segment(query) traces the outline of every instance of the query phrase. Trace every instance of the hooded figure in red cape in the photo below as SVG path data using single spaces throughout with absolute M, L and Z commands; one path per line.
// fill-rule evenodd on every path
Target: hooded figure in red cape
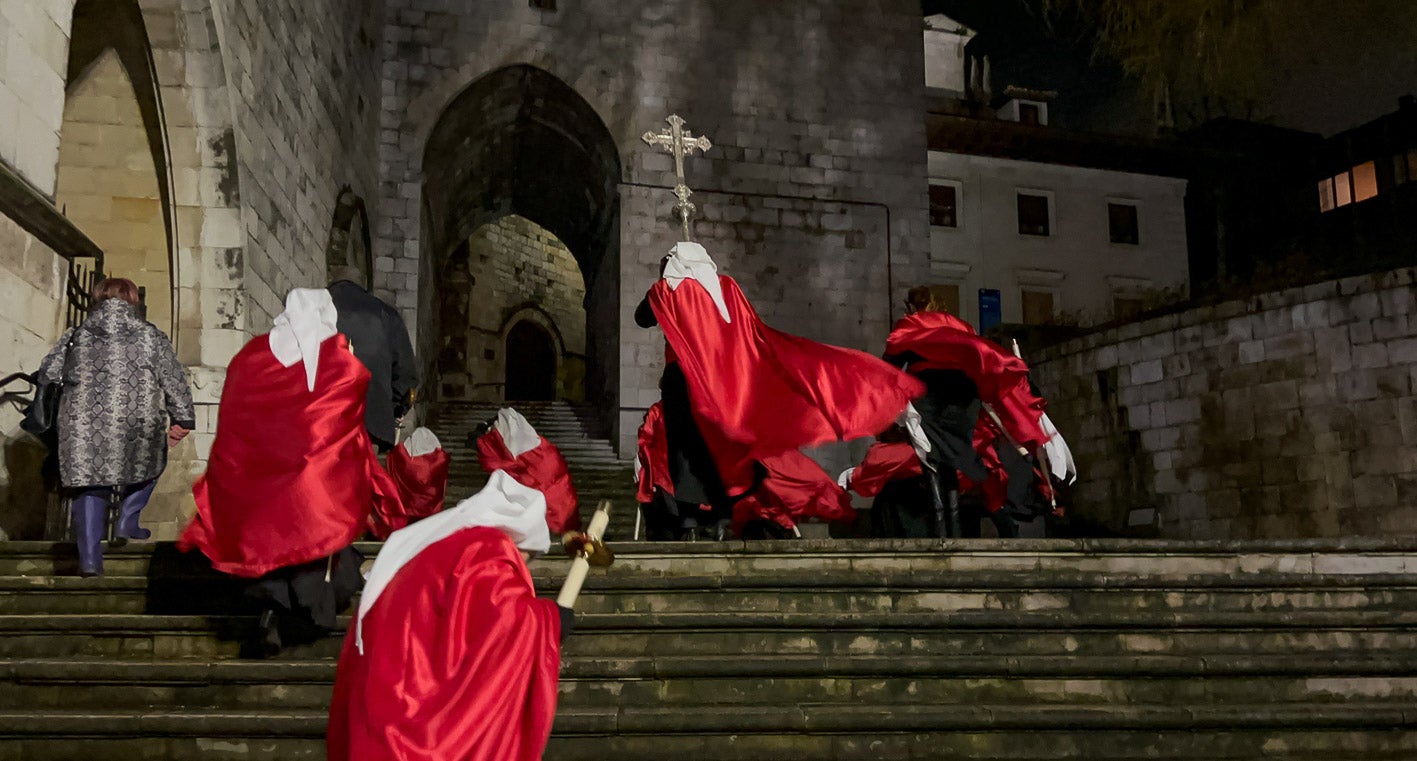
M 666 368 L 661 381 L 671 472 L 679 505 L 711 504 L 724 531 L 733 499 L 750 491 L 758 478 L 758 461 L 812 445 L 873 435 L 891 423 L 923 388 L 919 382 L 863 352 L 822 344 L 775 330 L 763 324 L 733 279 L 720 275 L 702 245 L 681 241 L 664 260 L 662 278 L 651 287 L 635 316 L 641 327 L 660 326 L 666 338 Z
M 262 647 L 268 652 L 279 649 L 282 638 L 311 639 L 334 625 L 334 618 L 360 586 L 358 553 L 350 546 L 366 529 L 372 509 L 381 514 L 399 512 L 396 488 L 378 462 L 362 419 L 369 373 L 349 350 L 345 338 L 335 332 L 336 314 L 327 290 L 295 289 L 287 296 L 285 312 L 277 317 L 270 333 L 252 339 L 230 362 L 222 394 L 217 433 L 205 474 L 193 485 L 197 511 L 179 539 L 181 550 L 199 549 L 219 572 L 260 580 L 252 592 L 267 604 L 261 620 Z
M 385 517 L 373 530 L 377 539 L 384 540 L 393 532 L 441 510 L 445 501 L 450 463 L 450 458 L 433 432 L 425 427 L 419 427 L 402 443 L 390 450 L 386 458 L 388 472 L 398 489 L 402 513 Z
M 547 521 L 551 531 L 559 534 L 581 528 L 577 494 L 572 482 L 568 465 L 558 449 L 538 433 L 522 415 L 512 408 L 500 409 L 494 424 L 476 440 L 480 466 L 489 473 L 502 469 L 523 485 L 539 491 L 545 496 Z
M 669 454 L 662 402 L 656 402 L 647 411 L 637 433 L 637 456 L 634 462 L 634 474 L 636 486 L 636 498 L 647 528 L 647 538 L 651 541 L 667 541 L 675 539 L 682 524 L 678 519 L 679 508 L 674 496 L 675 491 L 669 468 Z
M 938 516 L 948 515 L 949 528 L 941 535 L 977 535 L 978 514 L 969 514 L 969 526 L 960 527 L 958 492 L 981 488 L 985 510 L 1002 536 L 1017 536 L 1018 528 L 1012 517 L 1000 510 L 1007 505 L 1020 514 L 1029 512 L 1035 499 L 1032 455 L 1049 440 L 1040 423 L 1045 402 L 1030 389 L 1027 365 L 995 344 L 978 336 L 969 325 L 938 308 L 926 287 L 913 289 L 907 302 L 912 312 L 895 324 L 887 343 L 886 360 L 905 367 L 926 383 L 927 394 L 915 403 L 926 443 L 922 448 L 931 495 Z M 942 493 L 949 492 L 949 510 L 942 505 Z M 900 518 L 902 526 L 911 523 L 907 516 Z
M 540 761 L 555 716 L 561 640 L 574 619 L 553 601 L 537 599 L 525 558 L 545 552 L 550 544 L 543 496 L 498 470 L 482 491 L 455 507 L 395 533 L 379 553 L 341 653 L 327 731 L 328 761 Z
M 857 516 L 849 494 L 821 468 L 816 461 L 799 451 L 793 450 L 759 461 L 765 473 L 755 489 L 735 504 L 733 528 L 735 535 L 744 538 L 755 538 L 757 532 L 747 528 L 756 523 L 758 531 L 765 529 L 761 538 L 786 538 L 797 534 L 797 524 L 805 520 L 813 519 L 825 522 L 850 522 Z

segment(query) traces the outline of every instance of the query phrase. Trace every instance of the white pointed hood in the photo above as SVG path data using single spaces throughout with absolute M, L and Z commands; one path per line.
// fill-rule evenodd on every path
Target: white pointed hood
M 297 288 L 289 292 L 285 304 L 285 311 L 276 317 L 269 335 L 269 345 L 274 356 L 286 368 L 303 361 L 309 391 L 314 390 L 321 344 L 337 333 L 337 313 L 328 291 L 324 289 L 309 289 Z
M 400 444 L 411 457 L 425 456 L 441 449 L 441 443 L 435 434 L 429 429 L 425 427 L 420 427 L 415 429 L 405 441 Z
M 501 408 L 498 413 L 494 428 L 500 435 L 504 444 L 514 458 L 518 457 L 540 445 L 541 437 L 525 418 L 513 408 Z
M 676 244 L 669 254 L 662 278 L 669 284 L 671 289 L 676 289 L 685 279 L 694 279 L 707 291 L 725 322 L 732 323 L 723 295 L 715 263 L 700 244 L 689 242 L 681 242 Z
M 372 568 L 366 578 L 366 584 L 361 596 L 355 627 L 356 644 L 361 654 L 364 650 L 362 636 L 362 620 L 401 568 L 425 549 L 461 530 L 474 527 L 496 528 L 509 536 L 520 550 L 537 554 L 545 553 L 550 548 L 550 533 L 546 521 L 546 502 L 542 493 L 518 483 L 503 470 L 493 473 L 481 491 L 452 508 L 423 519 L 392 534 L 379 552 Z

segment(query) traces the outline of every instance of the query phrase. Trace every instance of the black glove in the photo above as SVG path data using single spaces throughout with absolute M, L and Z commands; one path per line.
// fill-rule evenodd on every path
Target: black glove
M 572 609 L 557 605 L 560 616 L 561 631 L 560 632 L 560 638 L 563 643 L 568 636 L 574 631 L 575 621 L 575 615 Z

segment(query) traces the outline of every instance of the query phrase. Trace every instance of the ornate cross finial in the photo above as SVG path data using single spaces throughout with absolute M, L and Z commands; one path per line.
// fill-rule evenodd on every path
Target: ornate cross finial
M 675 113 L 666 118 L 670 126 L 669 130 L 658 133 L 647 131 L 642 138 L 649 146 L 659 148 L 671 154 L 674 158 L 677 183 L 674 191 L 678 201 L 676 207 L 681 219 L 684 241 L 690 241 L 690 222 L 696 207 L 688 200 L 692 193 L 685 182 L 684 157 L 696 150 L 707 152 L 713 145 L 706 137 L 701 136 L 695 137 L 683 129 L 685 121 Z

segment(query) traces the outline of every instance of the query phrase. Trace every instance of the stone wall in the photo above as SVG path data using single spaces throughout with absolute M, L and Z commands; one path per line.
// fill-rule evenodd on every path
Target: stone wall
M 1237 539 L 1412 534 L 1417 521 L 1417 269 L 1404 269 L 1292 289 L 1152 319 L 1084 337 L 1033 356 L 1035 379 L 1049 400 L 1050 414 L 1073 446 L 1082 475 L 1074 499 L 1077 513 L 1121 528 L 1129 508 L 1157 507 L 1163 537 Z
M 379 63 L 383 18 L 383 0 L 217 0 L 214 4 L 227 81 L 235 106 L 234 152 L 240 171 L 240 218 L 213 233 L 244 247 L 244 288 L 247 299 L 247 318 L 227 347 L 232 355 L 249 335 L 266 331 L 291 287 L 325 286 L 325 252 L 341 187 L 349 186 L 364 199 L 376 196 L 375 141 L 380 98 Z M 210 72 L 188 72 L 200 78 Z
M 7 217 L 0 214 L 0 346 L 6 347 L 4 360 L 0 362 L 0 377 L 19 371 L 33 372 L 61 334 L 66 266 L 62 258 Z M 38 472 L 46 452 L 41 444 L 19 430 L 20 411 L 10 404 L 0 404 L 0 538 L 37 538 L 43 535 L 47 498 Z M 6 390 L 27 393 L 27 386 L 19 385 Z
M 497 401 L 503 398 L 501 385 L 505 379 L 506 333 L 519 319 L 530 319 L 550 329 L 560 345 L 561 355 L 558 389 L 562 397 L 574 397 L 578 378 L 583 377 L 585 344 L 585 284 L 574 256 L 553 235 L 526 219 L 513 215 L 481 228 L 469 239 L 470 271 L 475 280 L 470 284 L 469 365 L 473 393 L 466 398 Z M 580 366 L 579 374 L 567 368 L 567 363 Z
M 58 133 L 62 120 L 68 48 L 68 34 L 73 3 L 68 0 L 37 2 L 33 0 L 0 0 L 0 157 L 36 188 L 47 195 L 53 192 L 58 152 Z
M 607 320 L 611 330 L 593 331 L 587 353 L 618 359 L 619 378 L 605 402 L 617 407 L 622 446 L 631 442 L 639 417 L 656 395 L 660 336 L 633 326 L 632 313 L 678 232 L 672 206 L 673 160 L 643 144 L 642 133 L 665 128 L 664 117 L 676 112 L 715 144 L 707 156 L 687 159 L 689 182 L 706 214 L 715 206 L 736 219 L 711 221 L 699 238 L 761 305 L 780 297 L 781 327 L 859 348 L 878 349 L 889 327 L 889 304 L 925 274 L 928 254 L 920 10 L 909 0 L 770 3 L 742 0 L 661 2 L 586 0 L 544 12 L 524 3 L 467 3 L 460 0 L 389 0 L 380 144 L 381 186 L 376 253 L 396 275 L 392 282 L 410 325 L 435 309 L 431 295 L 419 306 L 419 261 L 424 252 L 423 166 L 425 143 L 448 103 L 478 78 L 508 64 L 528 64 L 559 78 L 592 107 L 613 139 L 622 169 L 616 261 L 605 265 L 619 285 L 618 299 L 596 300 L 608 313 L 588 315 L 593 325 Z M 877 290 L 869 299 L 852 292 L 859 284 L 835 277 L 859 274 Z M 815 322 L 829 304 L 835 307 L 827 324 Z M 807 274 L 823 289 L 805 286 Z

